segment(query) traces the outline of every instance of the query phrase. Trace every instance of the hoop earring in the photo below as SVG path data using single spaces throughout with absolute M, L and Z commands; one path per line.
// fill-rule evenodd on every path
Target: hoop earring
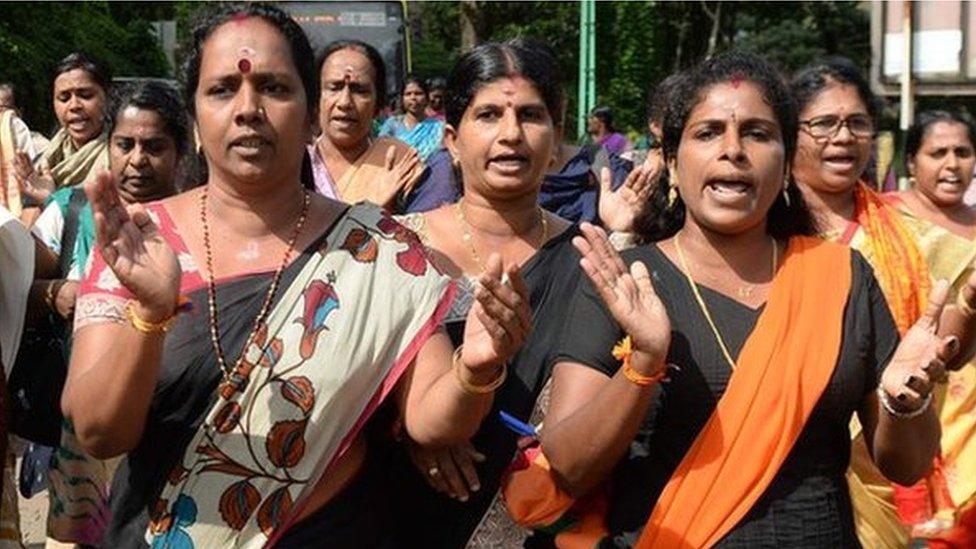
M 782 195 L 787 208 L 791 208 L 791 203 L 788 191 L 789 185 L 789 180 L 787 179 L 784 183 L 782 191 Z

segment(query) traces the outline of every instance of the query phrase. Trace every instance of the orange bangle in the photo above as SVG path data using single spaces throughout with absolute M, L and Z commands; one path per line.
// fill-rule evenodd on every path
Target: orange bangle
M 621 361 L 624 375 L 628 380 L 636 385 L 643 387 L 650 386 L 659 382 L 666 377 L 666 368 L 649 376 L 640 373 L 632 367 L 632 361 L 633 350 L 631 337 L 628 335 L 613 347 L 612 354 L 616 359 Z

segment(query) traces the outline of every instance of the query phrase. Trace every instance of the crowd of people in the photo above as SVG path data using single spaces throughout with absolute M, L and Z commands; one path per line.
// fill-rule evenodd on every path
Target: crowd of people
M 406 76 L 400 91 L 401 112 L 378 122 L 386 104 L 386 67 L 376 48 L 357 40 L 334 41 L 316 55 L 300 27 L 281 8 L 263 4 L 215 4 L 202 9 L 188 37 L 180 89 L 152 80 L 115 85 L 107 68 L 81 51 L 65 57 L 51 73 L 52 104 L 60 129 L 47 141 L 18 118 L 14 89 L 0 85 L 0 445 L 3 461 L 0 543 L 21 544 L 17 501 L 46 489 L 50 502 L 45 534 L 56 542 L 102 547 L 849 547 L 976 547 L 976 211 L 963 200 L 976 168 L 976 131 L 967 116 L 945 110 L 921 113 L 905 138 L 904 162 L 913 184 L 905 191 L 881 194 L 868 175 L 881 108 L 859 68 L 843 58 L 824 59 L 788 76 L 757 55 L 729 51 L 670 76 L 654 88 L 648 109 L 648 135 L 636 151 L 603 106 L 589 116 L 590 141 L 574 146 L 563 139 L 566 99 L 556 54 L 529 38 L 479 45 L 462 54 L 446 79 Z

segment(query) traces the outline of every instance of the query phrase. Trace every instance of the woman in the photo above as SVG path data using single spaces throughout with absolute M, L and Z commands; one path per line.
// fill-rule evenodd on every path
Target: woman
M 385 66 L 382 58 L 373 46 L 354 40 L 340 40 L 327 45 L 320 56 L 318 67 L 321 89 L 319 101 L 319 124 L 322 134 L 308 148 L 316 190 L 327 197 L 351 203 L 367 200 L 393 211 L 397 198 L 407 195 L 423 171 L 423 166 L 414 150 L 395 138 L 370 139 L 371 122 L 385 103 Z
M 469 444 L 427 452 L 408 443 L 409 460 L 401 456 L 390 470 L 399 523 L 398 542 L 402 546 L 449 547 L 508 547 L 521 541 L 522 531 L 513 527 L 496 497 L 502 474 L 515 453 L 517 437 L 499 417 L 503 411 L 525 422 L 540 415 L 540 396 L 547 381 L 566 310 L 564 297 L 573 291 L 578 275 L 570 245 L 579 228 L 540 207 L 538 197 L 552 159 L 559 149 L 561 110 L 564 98 L 557 63 L 548 48 L 532 41 L 514 40 L 509 42 L 484 44 L 463 55 L 449 76 L 445 143 L 462 175 L 463 197 L 459 202 L 405 218 L 406 225 L 413 227 L 447 273 L 457 280 L 460 294 L 444 322 L 453 339 L 459 342 L 475 292 L 475 280 L 484 270 L 483 259 L 491 249 L 500 253 L 505 264 L 519 265 L 525 276 L 533 319 L 547 319 L 534 324 L 534 331 L 509 365 L 511 377 L 499 389 L 493 409 Z M 604 209 L 615 226 L 633 222 L 632 206 L 621 197 L 628 192 L 636 196 L 652 186 L 640 169 L 618 193 L 609 193 Z M 604 174 L 605 186 L 609 187 L 609 174 Z
M 800 127 L 792 174 L 818 221 L 824 238 L 848 245 L 862 253 L 872 267 L 900 332 L 904 333 L 922 313 L 931 281 L 924 258 L 913 237 L 893 208 L 885 203 L 863 178 L 871 153 L 875 124 L 880 111 L 879 104 L 859 69 L 848 60 L 833 58 L 801 70 L 790 84 L 799 103 Z M 859 437 L 860 427 L 855 422 L 851 433 L 855 437 L 850 482 L 861 542 L 866 546 L 906 546 L 911 531 L 901 522 L 913 514 L 911 498 L 902 498 L 872 465 L 867 449 Z M 893 504 L 897 504 L 902 520 L 895 514 Z
M 173 547 L 279 546 L 306 547 L 326 539 L 337 545 L 387 546 L 386 514 L 365 512 L 366 504 L 381 509 L 383 492 L 362 474 L 374 412 L 387 400 L 403 414 L 405 431 L 421 445 L 452 444 L 471 436 L 491 404 L 493 390 L 505 380 L 504 363 L 524 338 L 529 320 L 526 307 L 506 305 L 525 298 L 518 269 L 506 269 L 512 287 L 502 284 L 501 260 L 492 256 L 465 333 L 464 346 L 453 354 L 450 340 L 438 326 L 451 301 L 452 284 L 431 265 L 415 236 L 371 205 L 348 206 L 305 191 L 300 180 L 304 144 L 311 132 L 318 85 L 308 40 L 288 13 L 267 4 L 211 5 L 193 31 L 184 69 L 186 102 L 197 124 L 209 174 L 206 185 L 155 204 L 122 207 L 107 176 L 86 186 L 96 216 L 97 246 L 78 301 L 72 362 L 62 402 L 83 449 L 98 459 L 128 453 L 112 485 L 112 520 L 103 544 L 115 547 L 140 547 L 150 543 Z
M 925 473 L 938 446 L 938 419 L 927 404 L 932 385 L 945 376 L 944 364 L 958 349 L 958 340 L 933 333 L 946 293 L 941 285 L 927 313 L 896 349 L 898 335 L 868 265 L 849 249 L 811 238 L 815 228 L 796 187 L 785 185 L 795 140 L 796 114 L 790 92 L 771 66 L 755 57 L 732 52 L 709 60 L 682 76 L 664 116 L 663 147 L 673 189 L 657 188 L 657 241 L 617 258 L 601 230 L 583 225 L 584 238 L 575 239 L 588 280 L 577 287 L 554 369 L 550 404 L 541 433 L 542 448 L 556 483 L 570 495 L 588 494 L 608 478 L 604 543 L 614 546 L 662 547 L 743 546 L 833 547 L 857 545 L 844 476 L 848 458 L 850 414 L 858 410 L 881 470 L 901 482 L 911 482 Z M 519 509 L 517 498 L 509 498 L 509 509 Z
M 976 256 L 976 212 L 962 202 L 976 164 L 976 134 L 970 122 L 956 113 L 944 111 L 930 111 L 921 113 L 906 135 L 905 166 L 914 184 L 909 190 L 884 196 L 898 210 L 907 229 L 913 234 L 933 277 L 948 279 L 957 293 L 972 273 L 972 264 Z M 951 373 L 940 411 L 942 425 L 941 456 L 948 492 L 927 490 L 920 494 L 923 514 L 917 518 L 920 537 L 942 537 L 960 546 L 976 544 L 976 530 L 962 525 L 967 522 L 961 515 L 976 493 L 976 417 L 971 413 L 976 399 L 976 369 L 970 366 Z M 953 526 L 956 517 L 960 517 L 956 531 L 944 532 Z
M 592 142 L 604 148 L 610 153 L 620 155 L 627 151 L 631 148 L 631 144 L 625 136 L 617 132 L 613 123 L 613 113 L 611 108 L 607 106 L 600 106 L 593 109 L 590 113 L 588 119 L 588 132 Z
M 402 106 L 404 114 L 392 116 L 385 121 L 379 131 L 379 137 L 393 137 L 400 140 L 417 150 L 421 160 L 426 161 L 428 157 L 441 148 L 444 134 L 444 122 L 435 118 L 427 116 L 428 90 L 426 83 L 419 77 L 415 75 L 409 75 L 404 79 L 402 91 Z
M 189 147 L 189 123 L 183 104 L 174 88 L 156 81 L 128 84 L 117 91 L 108 107 L 107 130 L 109 145 L 109 166 L 123 204 L 144 203 L 175 195 L 178 168 Z M 116 463 L 90 459 L 79 446 L 69 427 L 58 431 L 60 446 L 54 454 L 49 477 L 51 502 L 47 536 L 63 542 L 99 545 L 104 530 L 108 505 L 108 487 Z M 41 301 L 51 312 L 68 322 L 72 319 L 81 276 L 95 240 L 95 226 L 91 208 L 82 188 L 65 188 L 53 193 L 51 202 L 31 230 L 54 251 L 61 254 L 61 275 L 60 279 L 36 281 L 31 295 L 46 296 Z
M 104 108 L 112 77 L 104 67 L 84 53 L 75 52 L 63 58 L 55 68 L 52 81 L 53 106 L 60 128 L 51 140 L 35 169 L 26 153 L 17 154 L 15 165 L 15 171 L 23 186 L 23 194 L 31 198 L 38 204 L 44 203 L 48 196 L 59 188 L 78 185 L 94 178 L 95 174 L 108 166 L 107 140 L 104 131 Z

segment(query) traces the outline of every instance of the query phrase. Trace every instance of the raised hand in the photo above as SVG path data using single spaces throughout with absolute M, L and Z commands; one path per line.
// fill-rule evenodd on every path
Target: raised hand
M 384 162 L 385 172 L 376 180 L 376 194 L 374 202 L 388 209 L 393 206 L 397 195 L 402 192 L 408 194 L 422 172 L 417 169 L 420 164 L 420 158 L 416 151 L 411 148 L 408 153 L 402 156 L 398 162 L 395 158 L 396 147 L 391 145 L 387 150 Z
M 471 492 L 480 491 L 480 481 L 475 464 L 483 462 L 487 459 L 468 442 L 457 446 L 442 448 L 433 448 L 423 447 L 410 441 L 405 441 L 407 452 L 413 464 L 424 477 L 431 488 L 444 495 L 462 501 L 467 501 Z
M 469 312 L 466 323 L 464 337 L 464 346 L 461 359 L 465 367 L 474 372 L 489 370 L 505 363 L 519 350 L 532 329 L 532 316 L 529 304 L 529 292 L 516 265 L 503 271 L 501 256 L 494 252 L 488 259 L 485 272 L 478 278 L 475 293 L 476 301 Z M 507 283 L 503 281 L 503 275 L 508 277 Z
M 634 261 L 629 270 L 608 241 L 605 230 L 584 222 L 581 226 L 582 236 L 574 237 L 573 243 L 582 256 L 580 264 L 614 318 L 625 332 L 631 336 L 634 349 L 648 355 L 655 371 L 642 373 L 652 374 L 663 369 L 670 341 L 670 322 L 664 307 L 654 290 L 648 270 L 642 262 Z
M 30 197 L 39 203 L 43 203 L 51 193 L 55 190 L 52 182 L 46 180 L 39 175 L 31 163 L 28 155 L 22 151 L 17 151 L 14 156 L 13 160 L 14 174 L 19 185 L 21 194 Z
M 176 254 L 162 236 L 142 205 L 134 204 L 127 207 L 120 200 L 115 183 L 108 172 L 102 172 L 93 180 L 85 184 L 85 191 L 93 210 L 96 233 L 96 242 L 106 263 L 113 271 L 123 286 L 133 293 L 138 303 L 137 312 L 145 321 L 158 322 L 172 315 L 177 303 L 181 278 L 181 270 Z
M 645 209 L 654 187 L 662 172 L 663 162 L 659 148 L 651 151 L 644 163 L 634 168 L 616 191 L 612 190 L 612 171 L 607 167 L 602 168 L 600 176 L 600 194 L 598 208 L 599 217 L 606 228 L 616 232 L 632 232 L 635 220 Z
M 919 408 L 925 399 L 931 392 L 935 383 L 944 382 L 946 378 L 946 363 L 952 359 L 959 350 L 959 342 L 955 336 L 941 337 L 937 335 L 938 324 L 949 293 L 949 284 L 943 280 L 938 282 L 930 294 L 926 311 L 906 333 L 881 377 L 881 387 L 891 398 L 894 406 L 907 412 Z

